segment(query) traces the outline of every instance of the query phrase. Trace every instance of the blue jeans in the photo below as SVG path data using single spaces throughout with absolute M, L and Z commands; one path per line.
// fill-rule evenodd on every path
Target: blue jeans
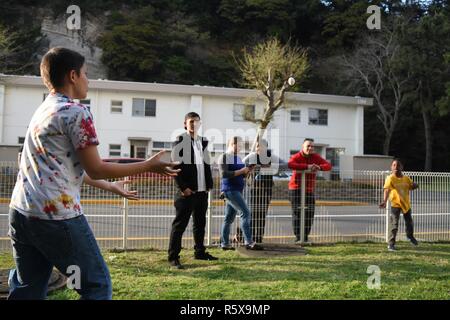
M 224 191 L 226 201 L 225 214 L 224 222 L 222 227 L 221 246 L 223 247 L 229 245 L 229 237 L 231 224 L 233 223 L 238 210 L 240 213 L 241 223 L 241 227 L 244 237 L 245 244 L 252 244 L 251 223 L 251 214 L 241 192 L 239 191 Z
M 60 221 L 50 221 L 26 217 L 13 209 L 9 210 L 9 234 L 11 240 L 16 268 L 10 271 L 9 280 L 10 291 L 8 299 L 12 300 L 33 299 L 45 299 L 47 295 L 48 283 L 54 266 L 62 273 L 67 276 L 75 290 L 81 295 L 81 299 L 100 300 L 112 300 L 112 288 L 110 274 L 93 234 L 86 220 L 83 215 L 71 219 Z

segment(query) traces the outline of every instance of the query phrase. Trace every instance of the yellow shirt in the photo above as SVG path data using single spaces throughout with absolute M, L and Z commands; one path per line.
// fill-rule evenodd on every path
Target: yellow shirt
M 401 208 L 403 213 L 407 213 L 411 208 L 409 195 L 409 191 L 412 190 L 413 183 L 411 179 L 407 176 L 397 177 L 393 174 L 392 174 L 385 179 L 384 189 L 390 190 L 390 199 L 392 207 Z

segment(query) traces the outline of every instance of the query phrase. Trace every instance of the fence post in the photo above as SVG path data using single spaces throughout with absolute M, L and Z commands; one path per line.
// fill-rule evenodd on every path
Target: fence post
M 385 209 L 385 240 L 387 244 L 389 241 L 389 218 L 390 206 L 390 202 L 388 198 Z M 383 197 L 384 199 L 384 182 L 389 173 L 388 173 L 384 175 L 383 187 L 382 191 Z
M 123 221 L 123 225 L 122 246 L 123 250 L 127 250 L 127 244 L 128 224 L 128 199 L 124 197 L 123 200 L 122 211 Z M 128 190 L 128 186 L 126 183 L 124 186 L 125 191 L 126 190 Z
M 300 232 L 300 244 L 304 244 L 304 239 L 305 233 L 304 235 L 305 227 L 305 208 L 306 210 L 305 201 L 305 195 L 306 189 L 305 191 L 306 185 L 306 170 L 302 170 L 304 171 L 301 171 L 301 203 Z
M 387 205 L 386 203 L 385 216 L 385 240 L 387 244 L 389 241 L 389 217 L 390 205 L 390 201 L 388 201 Z
M 210 190 L 208 193 L 208 199 L 207 218 L 207 236 L 206 245 L 209 246 L 211 245 L 211 235 L 212 229 L 211 231 L 212 215 L 212 195 Z

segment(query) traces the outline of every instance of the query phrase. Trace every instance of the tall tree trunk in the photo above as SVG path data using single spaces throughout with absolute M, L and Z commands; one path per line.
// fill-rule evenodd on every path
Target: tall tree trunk
M 424 171 L 431 171 L 432 169 L 432 131 L 431 118 L 430 113 L 426 105 L 422 105 L 422 115 L 424 124 L 425 138 L 425 158 Z
M 432 133 L 431 114 L 431 110 L 433 106 L 433 97 L 431 88 L 429 83 L 427 80 L 426 86 L 423 88 L 424 90 L 419 91 L 419 98 L 422 116 L 424 125 L 425 145 L 425 156 L 424 171 L 432 171 Z
M 258 127 L 257 132 L 257 133 L 253 141 L 252 145 L 250 149 L 250 152 L 255 152 L 256 150 L 256 144 L 258 140 L 262 138 L 266 130 L 267 126 L 266 124 L 262 124 Z
M 383 145 L 383 155 L 389 155 L 390 145 L 393 132 L 393 129 L 391 128 L 387 131 L 386 132 Z

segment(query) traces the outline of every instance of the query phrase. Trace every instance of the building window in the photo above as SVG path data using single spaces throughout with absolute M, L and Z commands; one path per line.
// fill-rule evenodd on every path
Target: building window
M 146 158 L 148 153 L 147 151 L 147 147 L 141 146 L 133 146 L 135 147 L 134 154 L 133 152 L 134 157 L 144 159 Z
M 332 166 L 331 177 L 332 180 L 335 180 L 339 178 L 340 164 L 340 155 L 343 155 L 345 152 L 345 148 L 326 148 L 326 159 L 330 162 Z
M 157 141 L 153 141 L 153 149 L 171 149 L 172 147 L 172 143 L 170 142 Z
M 74 99 L 74 101 L 83 105 L 89 110 L 90 113 L 91 110 L 91 100 L 89 99 Z
M 90 108 L 91 104 L 91 100 L 89 99 L 82 99 L 81 98 L 80 103 L 84 105 L 88 108 Z
M 110 144 L 109 147 L 109 156 L 112 157 L 120 157 L 121 155 L 121 145 L 119 144 Z
M 18 137 L 18 144 L 23 144 L 24 143 L 25 137 Z
M 155 117 L 156 115 L 156 100 L 151 99 L 133 98 L 132 107 L 132 116 L 139 117 Z
M 255 117 L 255 105 L 234 104 L 233 109 L 233 121 L 248 121 L 244 118 L 250 119 L 254 119 Z
M 120 100 L 111 100 L 111 110 L 110 108 L 111 113 L 122 113 L 123 102 Z
M 301 118 L 300 115 L 301 117 L 301 110 L 290 110 L 290 120 L 293 122 L 300 122 Z
M 328 110 L 324 109 L 310 109 L 308 110 L 309 120 L 309 124 L 312 125 L 328 125 Z

